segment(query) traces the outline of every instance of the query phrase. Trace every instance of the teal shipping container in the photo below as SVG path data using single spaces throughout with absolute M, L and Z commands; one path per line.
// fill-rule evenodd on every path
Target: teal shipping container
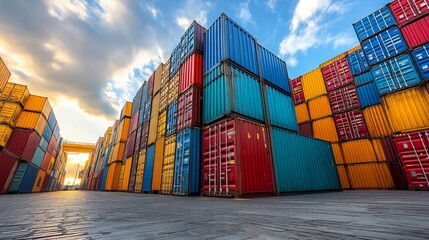
M 265 85 L 265 90 L 266 100 L 269 118 L 272 125 L 292 130 L 293 131 L 298 131 L 298 126 L 297 121 L 296 114 L 293 101 L 291 97 L 279 91 L 268 85 Z
M 257 80 L 239 69 L 224 62 L 223 64 L 218 66 L 210 73 L 205 76 L 204 81 L 205 85 L 203 93 L 204 97 L 203 120 L 204 124 L 208 124 L 232 113 L 236 113 L 240 115 L 249 117 L 260 121 L 264 121 L 263 105 L 260 84 Z
M 276 183 L 277 191 L 279 193 L 310 191 L 340 190 L 341 188 L 333 154 L 331 144 L 324 141 L 304 136 L 285 130 L 273 127 L 271 130 L 271 138 L 273 154 L 273 159 Z
M 45 155 L 45 151 L 39 146 L 36 150 L 33 156 L 31 163 L 32 163 L 36 166 L 40 167 L 43 161 L 44 155 Z M 43 138 L 42 136 L 41 140 L 41 142 Z
M 39 169 L 35 166 L 34 165 L 22 162 L 18 166 L 15 173 L 14 177 L 9 187 L 8 193 L 31 193 L 32 191 L 33 186 L 37 176 L 38 172 Z

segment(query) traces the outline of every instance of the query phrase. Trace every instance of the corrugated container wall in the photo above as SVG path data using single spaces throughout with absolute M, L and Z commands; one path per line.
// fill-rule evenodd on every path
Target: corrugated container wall
M 324 80 L 326 85 L 326 90 L 331 91 L 337 88 L 344 86 L 353 82 L 353 77 L 350 70 L 347 59 L 345 57 L 338 60 L 323 68 L 322 67 L 322 72 Z
M 179 91 L 179 81 L 180 71 L 176 73 L 169 82 L 168 91 L 168 102 L 166 103 L 170 104 L 177 100 L 178 99 Z
M 306 103 L 301 103 L 303 104 L 296 105 L 295 108 L 296 115 L 297 119 L 297 123 L 304 123 L 310 121 L 310 117 L 307 105 Z
M 363 112 L 364 117 L 369 133 L 370 137 L 376 138 L 391 135 L 392 131 L 392 129 L 382 105 L 378 104 L 379 105 L 372 106 L 364 109 Z
M 360 75 L 354 77 L 354 81 L 356 86 L 360 86 L 368 83 L 373 82 L 373 77 L 371 71 L 364 73 Z
M 168 106 L 167 110 L 166 127 L 166 131 L 165 135 L 168 136 L 175 133 L 176 132 L 177 120 L 177 101 L 174 101 L 173 103 Z
M 142 192 L 151 192 L 152 183 L 153 171 L 154 163 L 154 159 L 155 145 L 151 144 L 153 145 L 148 146 L 146 153 L 145 165 L 144 168 L 143 181 L 142 188 Z
M 156 142 L 157 136 L 158 128 L 159 108 L 160 94 L 156 94 L 153 98 L 153 100 L 151 108 L 151 115 L 149 127 L 148 144 L 149 145 Z
M 184 64 L 180 67 L 179 88 L 179 94 L 183 93 L 185 91 L 191 87 L 193 85 L 197 86 L 201 88 L 203 87 L 203 57 L 196 53 L 192 55 L 183 63 Z
M 309 100 L 327 93 L 322 73 L 320 68 L 317 68 L 307 73 L 302 76 L 302 87 L 304 92 L 305 100 Z
M 299 77 L 290 81 L 290 85 L 292 89 L 292 94 L 294 102 L 294 104 L 299 104 L 304 102 L 305 100 L 304 94 L 302 81 L 302 77 Z
M 362 108 L 364 108 L 378 104 L 382 103 L 381 102 L 376 85 L 372 82 L 361 86 L 357 88 L 357 94 L 359 98 L 359 102 L 360 102 Z
M 205 34 L 207 30 L 196 22 L 195 20 L 183 35 L 181 39 L 180 46 L 181 46 L 180 55 L 180 62 L 181 64 L 186 60 L 188 56 L 195 52 L 202 54 L 203 54 L 204 46 L 204 34 Z
M 413 49 L 424 44 L 429 42 L 429 16 L 426 16 L 400 29 L 410 49 Z
M 393 189 L 394 185 L 390 170 L 388 165 L 385 161 L 380 163 L 373 163 L 357 164 L 349 165 L 347 168 L 348 176 L 350 180 L 351 188 L 356 189 Z
M 368 71 L 369 70 L 369 66 L 362 49 L 360 49 L 356 51 L 349 54 L 347 57 L 348 62 L 353 76 L 359 75 Z
M 334 121 L 332 117 L 329 117 L 318 120 L 312 122 L 313 133 L 315 138 L 320 139 L 331 142 L 338 142 L 338 136 L 336 128 Z
M 265 81 L 277 87 L 286 92 L 290 93 L 291 91 L 288 80 L 289 79 L 287 69 L 286 63 L 271 52 L 265 48 L 258 44 L 260 65 L 262 77 L 263 77 Z
M 332 115 L 331 107 L 330 105 L 328 96 L 324 95 L 326 96 L 321 96 L 312 100 L 308 101 L 308 105 L 310 116 L 311 119 L 314 120 L 318 119 Z
M 34 95 L 30 95 L 27 99 L 27 100 L 24 106 L 24 110 L 40 113 L 42 113 L 47 120 L 52 109 L 47 97 L 43 97 Z
M 426 0 L 393 0 L 389 5 L 389 7 L 398 24 L 398 25 L 402 26 L 407 24 L 417 19 L 422 16 L 427 15 L 429 12 L 429 6 Z
M 359 110 L 355 110 L 339 114 L 334 117 L 335 124 L 337 129 L 338 135 L 340 141 L 344 141 L 368 137 L 368 131 L 365 123 L 364 118 L 362 111 L 358 109 Z
M 162 169 L 164 157 L 164 153 L 165 139 L 166 138 L 162 137 L 158 139 L 157 140 L 155 144 L 155 150 L 154 165 L 153 169 L 152 186 L 152 190 L 154 193 L 157 192 L 159 193 L 161 189 L 162 173 Z
M 201 126 L 202 122 L 201 123 L 202 111 L 203 95 L 201 89 L 194 86 L 187 90 L 180 96 L 178 100 L 177 117 L 177 130 L 179 131 L 186 128 L 195 126 L 197 127 Z
M 0 94 L 2 93 L 6 86 L 11 75 L 11 74 L 6 65 L 1 57 L 0 58 Z
M 26 103 L 30 94 L 28 89 L 27 86 L 8 82 L 6 86 L 0 96 L 0 100 L 13 103 L 18 103 L 23 107 Z
M 155 72 L 154 81 L 153 96 L 154 96 L 160 91 L 161 85 L 162 73 L 164 70 L 164 65 L 162 62 L 158 67 Z
M 305 136 L 312 137 L 313 137 L 313 133 L 312 124 L 309 122 L 301 124 L 298 125 L 298 133 L 299 133 Z
M 416 49 L 412 52 L 412 55 L 416 64 L 417 67 L 420 72 L 420 73 L 424 80 L 429 80 L 429 43 L 428 43 Z
M 21 129 L 14 129 L 7 143 L 6 148 L 8 151 L 18 156 L 25 161 L 30 162 L 37 148 L 41 138 L 37 134 L 37 133 L 31 130 Z
M 333 90 L 329 92 L 329 100 L 331 107 L 332 111 L 334 114 L 343 112 L 355 109 L 360 107 L 360 102 L 358 97 L 358 93 L 356 87 L 352 84 Z
M 175 153 L 176 149 L 176 135 L 174 134 L 171 136 L 166 138 L 165 141 L 164 159 L 162 169 L 161 194 L 171 194 L 172 192 L 173 183 L 174 171 Z
M 132 113 L 133 115 L 140 109 L 142 97 L 143 91 L 143 86 L 141 86 L 137 92 L 134 98 L 133 97 L 132 108 Z
M 0 193 L 7 193 L 10 185 L 15 173 L 16 168 L 18 167 L 19 161 L 19 160 L 3 151 L 1 151 L 0 154 L 0 160 L 1 158 L 0 165 Z
M 266 100 L 270 122 L 272 125 L 288 129 L 294 131 L 298 131 L 297 119 L 292 98 L 289 96 L 277 90 L 270 86 L 265 85 L 265 92 Z
M 356 33 L 358 38 L 361 42 L 366 39 L 380 32 L 385 29 L 389 28 L 391 26 L 395 25 L 395 20 L 392 14 L 387 6 L 385 6 L 353 24 Z

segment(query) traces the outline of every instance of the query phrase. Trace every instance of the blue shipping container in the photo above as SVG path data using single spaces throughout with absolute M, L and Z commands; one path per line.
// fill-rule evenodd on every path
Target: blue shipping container
M 268 82 L 272 84 L 289 93 L 290 93 L 290 88 L 288 79 L 287 66 L 285 62 L 274 54 L 263 47 L 259 44 L 260 67 L 261 66 L 262 77 Z
M 291 97 L 275 89 L 270 86 L 266 85 L 265 88 L 266 96 L 267 100 L 266 101 L 269 115 L 271 124 L 275 126 L 284 128 L 289 129 L 294 131 L 298 131 L 298 126 L 297 121 L 296 114 L 293 101 Z
M 258 76 L 259 75 L 256 51 L 256 39 L 241 27 L 224 14 L 222 14 L 207 31 L 205 35 L 204 58 L 204 73 L 208 72 L 222 61 L 228 59 L 253 73 Z
M 33 156 L 31 163 L 32 163 L 36 166 L 40 167 L 43 161 L 44 155 L 45 155 L 45 151 L 43 150 L 39 147 L 38 146 Z
M 381 95 L 393 92 L 413 86 L 420 83 L 421 80 L 408 53 L 384 62 L 378 65 L 374 66 L 371 70 L 375 82 L 379 93 Z
M 105 190 L 105 185 L 108 173 L 108 168 L 110 167 L 106 166 L 103 170 L 102 175 L 100 182 L 99 189 L 97 189 L 102 191 Z
M 380 33 L 363 42 L 362 44 L 362 48 L 366 56 L 368 62 L 370 66 L 372 66 L 385 60 L 400 54 L 407 50 L 407 45 L 398 27 L 395 26 Z
M 58 124 L 57 123 L 54 129 L 53 134 L 56 140 L 58 140 L 60 137 L 60 129 Z
M 40 138 L 39 144 L 38 146 L 44 151 L 46 151 L 49 143 L 48 142 L 43 136 L 42 138 Z
M 150 121 L 151 113 L 152 98 L 150 98 L 146 100 L 144 104 L 143 119 L 143 123 L 148 122 Z
M 200 25 L 195 21 L 194 21 L 184 34 L 181 39 L 180 45 L 181 47 L 181 53 L 180 64 L 182 64 L 192 53 L 197 52 L 202 54 L 204 49 L 204 35 L 206 31 L 206 29 Z
M 143 88 L 143 86 L 141 86 L 137 92 L 133 99 L 132 108 L 132 115 L 134 115 L 140 108 L 142 96 Z
M 429 80 L 429 43 L 427 43 L 419 48 L 415 49 L 412 53 L 418 69 L 419 69 L 420 73 L 422 76 L 424 80 Z
M 378 104 L 382 103 L 381 102 L 377 88 L 374 82 L 373 82 L 357 87 L 357 92 L 359 99 L 361 107 L 363 108 L 371 106 Z
M 362 41 L 396 24 L 396 22 L 389 8 L 385 6 L 353 24 L 356 33 L 359 40 Z
M 236 68 L 225 63 L 212 70 L 221 74 L 219 75 L 210 73 L 204 77 L 204 82 L 210 83 L 205 86 L 203 93 L 204 97 L 203 106 L 203 120 L 204 124 L 208 124 L 217 120 L 231 113 L 237 113 L 244 116 L 247 116 L 260 121 L 264 121 L 264 117 L 262 101 L 262 96 L 259 82 L 251 76 Z
M 144 170 L 143 179 L 142 192 L 150 192 L 151 190 L 153 174 L 154 160 L 154 152 L 155 148 L 154 147 L 155 145 L 153 144 L 148 147 L 147 147 L 145 163 Z
M 348 62 L 353 76 L 355 76 L 363 73 L 369 71 L 369 66 L 362 49 L 360 49 L 356 51 L 349 54 L 347 57 Z
M 54 129 L 54 128 L 56 125 L 57 121 L 55 116 L 54 111 L 51 111 L 51 112 L 48 119 L 48 125 L 52 128 L 50 129 Z
M 371 72 L 367 72 L 360 75 L 354 77 L 355 84 L 356 86 L 360 86 L 368 83 L 373 82 L 373 77 Z
M 112 147 L 111 146 L 110 144 L 107 148 L 105 156 L 103 161 L 102 168 L 106 168 L 108 164 L 108 159 L 111 152 Z
M 167 108 L 166 129 L 166 131 L 165 135 L 168 136 L 176 132 L 177 114 L 177 100 L 174 101 L 174 102 L 170 104 Z
M 22 180 L 23 180 L 28 167 L 28 164 L 26 163 L 20 162 L 16 170 L 13 178 L 10 184 L 8 191 L 10 193 L 15 193 L 19 191 Z
M 332 150 L 330 143 L 320 140 L 304 136 L 285 130 L 273 127 L 271 131 L 272 135 L 273 159 L 276 182 L 277 193 L 306 191 L 329 190 L 340 190 L 341 188 Z
M 148 94 L 149 83 L 147 80 L 143 83 L 142 88 L 142 92 L 140 104 L 143 105 L 144 105 L 145 101 L 147 100 Z
M 176 74 L 180 67 L 181 55 L 181 49 L 180 42 L 179 44 L 173 51 L 171 55 L 170 70 L 170 80 Z
M 31 164 L 25 163 L 20 163 L 18 167 L 19 171 L 20 169 L 19 175 L 18 175 L 15 180 L 15 177 L 18 173 L 18 169 L 15 174 L 14 179 L 13 179 L 10 187 L 9 188 L 9 192 L 26 193 L 31 193 L 39 170 L 37 167 Z M 20 166 L 22 165 L 27 165 L 25 166 Z M 13 189 L 12 187 L 13 184 Z
M 176 147 L 174 169 L 173 191 L 173 195 L 188 195 L 195 194 L 200 192 L 200 171 L 201 149 L 201 129 L 193 129 L 187 128 L 178 133 L 176 139 Z
M 49 178 L 48 183 L 46 187 L 45 191 L 51 191 L 51 186 L 53 182 L 53 179 L 55 179 L 51 176 L 47 175 Z
M 49 142 L 51 138 L 52 134 L 52 130 L 50 126 L 47 124 L 45 127 L 43 134 L 43 138 L 47 141 Z

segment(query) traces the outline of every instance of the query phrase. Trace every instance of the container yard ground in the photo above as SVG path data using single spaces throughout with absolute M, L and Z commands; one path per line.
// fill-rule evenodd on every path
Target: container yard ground
M 6 195 L 0 196 L 0 239 L 106 239 L 243 239 L 252 238 L 277 239 L 427 239 L 429 230 L 429 192 L 411 191 L 349 191 L 239 200 L 222 198 L 192 197 L 177 197 L 161 195 L 122 193 L 118 192 L 62 191 L 49 193 L 33 194 Z

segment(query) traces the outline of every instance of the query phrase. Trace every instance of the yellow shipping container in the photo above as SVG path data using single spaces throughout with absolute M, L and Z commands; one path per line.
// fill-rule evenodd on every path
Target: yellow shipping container
M 164 155 L 165 138 L 163 137 L 162 137 L 157 140 L 156 139 L 155 148 L 154 165 L 153 170 L 152 187 L 152 191 L 154 192 L 158 192 L 161 190 L 162 170 Z
M 168 96 L 169 84 L 165 84 L 165 85 L 161 87 L 160 92 L 160 99 L 159 110 L 160 112 L 164 110 L 168 105 Z
M 11 75 L 11 74 L 6 65 L 1 57 L 0 58 L 0 93 L 2 93 Z
M 365 163 L 376 162 L 377 160 L 376 154 L 374 150 L 374 148 L 370 140 L 368 139 L 362 139 L 358 140 L 355 140 L 342 143 L 342 148 L 344 156 L 344 161 L 346 164 L 359 163 Z
M 0 110 L 0 124 L 7 124 L 11 126 L 11 127 L 15 127 L 19 117 L 22 111 L 22 107 L 17 103 L 4 102 L 4 103 Z
M 341 59 L 342 59 L 347 56 L 347 52 L 340 54 L 333 58 L 332 58 L 329 60 L 321 64 L 320 63 L 320 68 L 323 68 Z
M 124 162 L 123 164 L 122 162 L 121 169 L 119 177 L 118 185 L 117 187 L 120 192 L 122 190 L 122 186 L 124 178 L 125 166 Z
M 104 149 L 108 150 L 107 149 L 107 148 L 110 143 L 112 131 L 112 127 L 109 127 L 106 131 L 104 135 Z
M 387 161 L 387 158 L 384 151 L 381 140 L 379 139 L 372 139 L 371 141 L 377 158 L 378 162 Z
M 146 154 L 146 148 L 139 150 L 139 154 L 137 163 L 136 180 L 135 178 L 134 192 L 138 193 L 142 191 L 143 177 L 145 164 Z
M 35 95 L 30 95 L 27 99 L 27 101 L 24 106 L 24 110 L 41 113 L 45 116 L 45 117 L 47 120 L 52 110 L 52 108 L 49 102 L 47 97 L 43 97 Z
M 38 172 L 38 174 L 33 185 L 32 192 L 40 192 L 46 175 L 46 172 L 41 169 Z
M 332 149 L 334 156 L 336 164 L 344 164 L 344 160 L 342 151 L 341 146 L 339 143 L 332 143 L 331 146 L 332 144 Z
M 295 106 L 295 110 L 297 118 L 297 121 L 300 125 L 300 123 L 304 123 L 310 121 L 310 118 L 306 102 Z
M 11 127 L 7 125 L 1 124 L 0 127 L 0 145 L 1 147 L 5 147 L 9 139 L 11 134 L 12 134 L 12 129 Z
M 174 172 L 175 151 L 176 145 L 176 136 L 175 134 L 165 139 L 165 143 L 164 158 L 162 169 L 162 173 L 161 192 L 163 194 L 170 194 L 173 192 L 172 191 Z
M 40 135 L 38 136 L 42 136 L 45 127 L 47 123 L 47 121 L 43 115 L 42 113 L 34 112 L 22 111 L 20 115 L 16 124 L 16 127 L 20 128 L 29 129 L 33 129 Z
M 352 189 L 390 189 L 394 188 L 394 184 L 392 178 L 389 168 L 386 162 L 379 163 L 354 164 L 347 166 L 347 170 L 351 185 Z
M 114 142 L 118 143 L 121 142 L 126 143 L 128 137 L 129 129 L 131 121 L 131 119 L 127 117 L 125 118 L 123 118 L 120 123 L 118 132 L 116 136 L 116 141 Z
M 131 118 L 132 114 L 132 102 L 126 102 L 122 110 L 121 111 L 121 115 L 120 120 L 122 120 L 124 118 Z
M 424 86 L 419 86 L 411 89 L 390 94 L 382 97 L 382 103 L 388 117 L 390 123 L 394 132 L 404 132 L 411 131 L 419 129 L 429 128 L 429 94 L 427 90 Z
M 158 118 L 159 108 L 160 94 L 156 94 L 153 98 L 151 111 L 151 115 L 149 127 L 148 142 L 147 144 L 149 145 L 155 142 L 157 138 L 158 126 Z
M 338 136 L 333 118 L 332 117 L 329 117 L 318 120 L 312 122 L 313 132 L 314 138 L 316 138 L 331 142 L 338 142 Z
M 14 83 L 10 83 L 8 82 L 5 86 L 0 95 L 0 100 L 3 101 L 7 101 L 9 98 L 15 85 Z
M 173 102 L 178 99 L 179 85 L 179 75 L 180 69 L 173 77 L 170 81 L 169 83 L 168 96 L 168 100 L 167 105 L 169 105 Z
M 340 181 L 343 190 L 344 189 L 350 189 L 350 184 L 346 170 L 344 165 L 337 165 L 337 169 Z
M 315 120 L 332 115 L 331 107 L 329 101 L 328 97 L 329 96 L 325 95 L 308 101 L 308 106 L 311 120 Z
M 156 70 L 155 73 L 153 95 L 154 96 L 158 93 L 161 87 L 162 72 L 163 72 L 164 65 L 162 62 Z
M 161 88 L 163 88 L 169 82 L 170 78 L 170 72 L 171 58 L 169 58 L 164 65 L 163 70 L 162 68 L 161 81 Z
M 124 167 L 123 179 L 121 189 L 123 191 L 127 191 L 128 189 L 129 182 L 131 170 L 132 162 L 132 157 L 128 157 L 126 161 Z
M 160 138 L 164 136 L 165 136 L 166 126 L 166 117 L 167 111 L 165 110 L 159 114 L 158 122 L 157 137 Z
M 320 68 L 317 68 L 307 73 L 302 76 L 302 86 L 304 94 L 306 100 L 309 100 L 325 94 L 327 93 L 325 84 L 322 73 Z
M 105 190 L 110 191 L 114 191 L 118 190 L 118 185 L 120 174 L 121 169 L 122 165 L 121 162 L 116 162 L 109 165 L 108 172 L 105 185 Z
M 346 52 L 347 54 L 348 55 L 356 51 L 361 49 L 361 45 L 359 45 L 355 47 Z
M 118 161 L 122 162 L 124 155 L 125 151 L 126 143 L 118 143 L 113 146 L 112 156 L 109 163 Z
M 3 101 L 18 103 L 22 106 L 24 106 L 30 94 L 28 89 L 27 86 L 13 83 L 7 83 L 6 87 L 5 87 L 0 99 Z
M 363 113 L 365 120 L 369 133 L 370 136 L 374 138 L 386 136 L 390 136 L 392 134 L 392 130 L 389 122 L 388 121 L 387 117 L 381 104 L 379 104 L 374 106 L 368 107 L 363 110 Z
M 46 174 L 51 174 L 52 171 L 54 167 L 55 163 L 55 158 L 53 157 L 51 157 L 50 163 L 46 172 L 48 173 Z

